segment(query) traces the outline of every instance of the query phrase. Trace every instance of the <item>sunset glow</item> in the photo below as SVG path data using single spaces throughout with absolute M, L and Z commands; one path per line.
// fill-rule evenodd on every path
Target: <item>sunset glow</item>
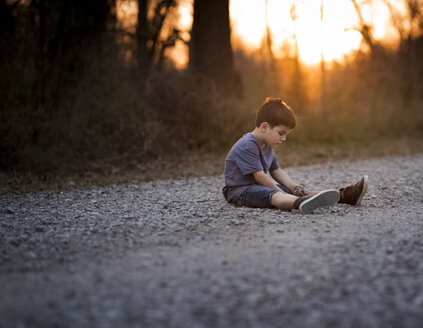
M 300 60 L 308 64 L 313 64 L 320 61 L 322 51 L 326 62 L 336 59 L 341 60 L 343 56 L 360 47 L 361 35 L 356 29 L 358 25 L 358 18 L 351 0 L 323 0 L 324 8 L 323 27 L 320 17 L 320 11 L 321 1 L 317 0 L 288 1 L 274 0 L 268 0 L 268 22 L 273 38 L 273 51 L 276 56 L 282 56 L 281 46 L 285 41 L 293 45 L 296 35 L 298 42 Z M 265 13 L 265 0 L 257 0 L 246 3 L 242 0 L 230 0 L 230 10 L 232 22 L 232 30 L 234 34 L 239 36 L 246 46 L 255 49 L 260 47 L 266 30 Z M 395 32 L 390 25 L 389 12 L 382 0 L 374 0 L 372 4 L 363 6 L 363 15 L 366 21 L 373 22 L 374 26 L 374 37 L 378 39 L 386 38 L 388 35 L 395 38 Z M 291 9 L 294 4 L 297 18 L 295 23 L 290 14 Z
M 268 0 L 268 22 L 273 41 L 272 51 L 276 57 L 284 56 L 283 45 L 288 43 L 293 49 L 296 37 L 300 59 L 303 63 L 311 65 L 320 62 L 322 53 L 325 61 L 340 60 L 352 51 L 360 48 L 362 37 L 358 30 L 359 22 L 358 17 L 351 0 L 323 0 L 323 25 L 321 19 L 321 0 Z M 246 1 L 242 0 L 230 0 L 230 10 L 232 33 L 234 47 L 240 46 L 253 51 L 259 49 L 262 45 L 266 29 L 265 10 L 265 0 Z M 382 0 L 373 0 L 362 5 L 363 1 L 357 1 L 362 7 L 362 13 L 365 21 L 373 25 L 373 35 L 375 39 L 382 40 L 387 43 L 395 43 L 398 36 L 390 20 L 390 12 Z M 192 0 L 180 0 L 178 9 L 179 21 L 178 26 L 185 40 L 189 41 L 189 33 L 192 23 Z M 122 7 L 118 6 L 118 12 L 119 20 L 124 28 L 132 26 L 135 31 L 136 19 L 136 1 L 120 0 Z M 188 53 L 186 45 L 182 42 L 177 42 L 174 49 L 168 52 L 178 67 L 184 67 L 188 61 Z M 398 12 L 405 12 L 401 1 L 390 0 L 390 2 Z M 296 20 L 294 21 L 290 13 L 295 5 Z

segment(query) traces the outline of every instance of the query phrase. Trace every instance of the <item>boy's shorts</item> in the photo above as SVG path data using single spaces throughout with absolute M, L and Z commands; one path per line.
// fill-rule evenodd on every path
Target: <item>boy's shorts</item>
M 233 204 L 237 206 L 242 206 L 260 208 L 273 208 L 271 201 L 271 197 L 279 191 L 257 184 L 254 184 L 249 186 Z M 278 187 L 288 194 L 292 194 L 289 188 L 281 184 L 277 184 Z

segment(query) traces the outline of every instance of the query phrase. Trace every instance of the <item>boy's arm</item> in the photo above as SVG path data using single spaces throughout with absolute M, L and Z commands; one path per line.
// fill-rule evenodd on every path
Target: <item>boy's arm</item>
M 264 186 L 269 188 L 274 189 L 283 193 L 286 193 L 278 187 L 273 181 L 273 180 L 264 173 L 264 171 L 253 172 L 253 176 L 257 183 Z
M 295 187 L 299 185 L 291 179 L 287 174 L 287 173 L 282 170 L 283 169 L 278 168 L 278 169 L 271 171 L 270 172 L 270 173 L 274 180 L 281 184 L 285 185 L 287 187 L 292 191 L 294 191 Z

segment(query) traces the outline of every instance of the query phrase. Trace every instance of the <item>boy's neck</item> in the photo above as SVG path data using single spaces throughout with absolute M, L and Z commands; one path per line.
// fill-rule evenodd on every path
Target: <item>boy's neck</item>
M 253 136 L 255 137 L 258 144 L 261 149 L 263 149 L 265 145 L 265 142 L 260 130 L 257 128 L 255 128 L 255 129 L 252 133 Z

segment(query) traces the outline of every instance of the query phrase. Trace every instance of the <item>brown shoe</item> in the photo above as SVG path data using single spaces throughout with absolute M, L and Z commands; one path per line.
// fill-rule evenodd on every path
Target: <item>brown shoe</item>
M 366 174 L 360 181 L 355 184 L 346 187 L 339 190 L 340 194 L 340 198 L 339 203 L 343 203 L 353 205 L 360 205 L 363 198 L 363 197 L 367 191 L 368 187 L 368 177 Z

